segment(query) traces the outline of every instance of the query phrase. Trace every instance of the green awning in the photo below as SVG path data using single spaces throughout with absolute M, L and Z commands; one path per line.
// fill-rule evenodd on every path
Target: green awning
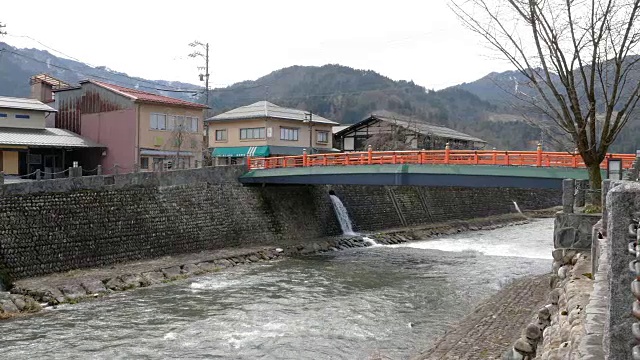
M 269 155 L 269 146 L 246 146 L 244 147 L 217 147 L 213 149 L 212 154 L 213 157 L 248 157 L 246 156 L 255 157 L 265 157 Z

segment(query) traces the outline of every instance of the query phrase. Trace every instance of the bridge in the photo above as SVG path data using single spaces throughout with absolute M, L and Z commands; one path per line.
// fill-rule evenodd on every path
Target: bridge
M 255 158 L 247 158 L 248 172 L 242 175 L 239 180 L 245 184 L 330 184 L 353 185 L 407 185 L 480 187 L 561 188 L 563 178 L 588 179 L 586 167 L 579 154 L 562 152 L 543 152 L 539 147 L 537 151 L 489 151 L 455 150 L 375 151 L 317 154 L 305 154 L 298 156 Z M 608 154 L 605 159 L 617 159 L 621 161 L 622 169 L 630 169 L 635 159 L 635 154 Z M 600 167 L 605 179 L 608 161 L 604 160 Z

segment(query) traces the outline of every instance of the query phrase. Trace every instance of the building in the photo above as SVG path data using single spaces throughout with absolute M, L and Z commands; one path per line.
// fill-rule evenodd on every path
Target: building
M 305 148 L 310 153 L 319 153 L 334 152 L 331 127 L 339 124 L 314 114 L 297 109 L 285 108 L 266 101 L 260 101 L 253 104 L 234 109 L 207 119 L 206 122 L 208 129 L 209 147 L 217 164 L 242 163 L 247 156 L 254 156 L 258 157 L 298 155 L 302 154 Z
M 347 127 L 336 127 L 334 133 L 334 142 L 341 151 L 365 151 L 368 145 L 372 145 L 375 150 L 444 149 L 449 142 L 451 149 L 480 149 L 485 147 L 487 143 L 483 140 L 448 128 L 427 123 L 423 120 L 397 114 L 387 111 L 378 111 L 361 121 Z
M 67 130 L 45 127 L 47 119 L 53 117 L 56 110 L 40 101 L 33 99 L 0 97 L 0 170 L 9 175 L 30 175 L 33 179 L 35 171 L 40 170 L 43 178 L 63 177 L 67 175 L 63 172 L 76 161 L 85 165 L 85 169 L 95 168 L 99 163 L 104 149 L 102 145 Z
M 201 166 L 203 150 L 207 148 L 203 136 L 203 126 L 204 112 L 207 106 L 200 104 L 93 80 L 81 81 L 79 86 L 54 90 L 55 98 L 55 107 L 58 111 L 55 121 L 55 127 L 72 131 L 108 147 L 102 162 L 105 173 L 114 172 L 116 165 L 122 172 L 132 171 L 137 168 L 143 171 L 158 169 L 193 168 Z

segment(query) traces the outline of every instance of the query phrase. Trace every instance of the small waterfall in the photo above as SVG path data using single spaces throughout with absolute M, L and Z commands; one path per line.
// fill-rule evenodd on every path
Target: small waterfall
M 518 205 L 515 201 L 512 201 L 515 207 L 515 208 L 519 213 L 524 215 Z
M 362 238 L 364 242 L 368 243 L 371 246 L 383 246 L 379 244 L 375 241 L 375 240 L 366 236 L 363 236 Z
M 344 235 L 349 235 L 351 236 L 358 235 L 353 231 L 351 222 L 347 211 L 340 199 L 334 194 L 330 191 L 330 197 L 333 204 L 334 209 Z

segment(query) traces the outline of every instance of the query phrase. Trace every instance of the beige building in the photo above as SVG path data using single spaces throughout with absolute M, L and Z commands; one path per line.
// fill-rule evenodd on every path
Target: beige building
M 45 126 L 47 120 L 55 116 L 55 109 L 35 99 L 0 97 L 0 171 L 7 175 L 17 175 L 26 178 L 35 178 L 37 171 L 42 178 L 65 177 L 64 171 L 75 161 L 81 161 L 88 165 L 96 166 L 102 151 L 102 145 L 63 129 L 49 128 Z
M 339 124 L 314 114 L 297 109 L 285 108 L 266 101 L 261 101 L 253 104 L 237 108 L 210 118 L 205 121 L 208 128 L 208 145 L 217 164 L 242 163 L 247 156 L 256 157 L 300 155 L 306 149 L 308 153 L 321 153 L 334 152 L 331 127 Z

